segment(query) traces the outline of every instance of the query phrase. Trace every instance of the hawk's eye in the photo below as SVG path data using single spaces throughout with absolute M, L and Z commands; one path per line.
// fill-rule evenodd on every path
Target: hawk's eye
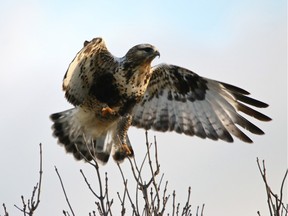
M 140 49 L 144 51 L 148 53 L 155 51 L 154 50 L 154 49 L 150 47 L 146 47 L 144 48 Z

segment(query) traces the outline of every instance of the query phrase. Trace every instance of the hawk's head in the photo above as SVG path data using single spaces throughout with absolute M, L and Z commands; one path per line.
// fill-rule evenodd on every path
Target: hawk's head
M 156 47 L 152 46 L 154 45 L 146 44 L 140 44 L 133 47 L 129 50 L 125 56 L 126 63 L 127 62 L 134 62 L 132 63 L 137 65 L 149 64 L 149 66 L 151 62 L 156 56 L 160 56 L 160 54 Z
M 151 65 L 152 60 L 157 56 L 161 56 L 160 55 L 159 51 L 153 46 L 149 44 L 141 44 L 135 46 L 131 48 L 121 60 L 120 64 L 121 64 L 119 72 L 114 75 L 119 84 L 118 88 L 121 95 L 125 95 L 125 103 L 124 110 L 128 110 L 136 104 L 134 103 L 141 99 L 145 92 L 152 74 Z M 129 101 L 129 104 L 127 105 L 126 101 Z

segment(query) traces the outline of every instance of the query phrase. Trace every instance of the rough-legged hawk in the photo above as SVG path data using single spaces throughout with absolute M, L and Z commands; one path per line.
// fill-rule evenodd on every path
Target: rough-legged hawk
M 245 104 L 261 108 L 269 106 L 267 104 L 249 97 L 248 92 L 236 86 L 202 77 L 187 69 L 174 65 L 162 64 L 151 67 L 151 62 L 156 56 L 160 56 L 159 51 L 153 46 L 149 44 L 142 44 L 132 47 L 123 58 L 118 58 L 112 55 L 108 50 L 102 38 L 94 38 L 91 42 L 85 41 L 84 46 L 77 54 L 71 63 L 64 77 L 63 86 L 67 100 L 76 107 L 59 113 L 52 114 L 54 135 L 58 138 L 58 142 L 64 146 L 67 152 L 72 152 L 75 158 L 90 160 L 94 157 L 104 163 L 108 161 L 111 151 L 115 161 L 121 161 L 126 157 L 133 157 L 133 150 L 127 135 L 128 128 L 132 125 L 139 128 L 152 129 L 159 131 L 174 131 L 188 135 L 216 140 L 220 139 L 229 142 L 233 141 L 232 134 L 248 144 L 253 141 L 236 126 L 237 125 L 255 134 L 264 134 L 263 131 L 239 114 L 239 111 L 263 121 L 270 121 L 269 117 L 251 108 Z

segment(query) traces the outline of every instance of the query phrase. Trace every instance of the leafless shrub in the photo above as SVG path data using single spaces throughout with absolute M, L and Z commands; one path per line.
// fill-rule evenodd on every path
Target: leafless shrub
M 197 206 L 195 214 L 192 214 L 192 206 L 190 202 L 191 194 L 191 189 L 189 186 L 187 197 L 185 204 L 181 207 L 180 203 L 176 203 L 176 193 L 174 190 L 172 194 L 168 194 L 168 180 L 163 184 L 164 174 L 160 174 L 160 165 L 158 161 L 157 143 L 154 137 L 154 143 L 149 143 L 146 131 L 146 153 L 139 166 L 135 158 L 128 158 L 133 178 L 129 179 L 129 183 L 132 181 L 137 185 L 134 191 L 128 182 L 121 164 L 117 164 L 119 170 L 122 178 L 123 186 L 123 192 L 117 192 L 117 199 L 121 205 L 121 209 L 116 213 L 112 211 L 112 207 L 114 200 L 109 197 L 108 175 L 106 172 L 103 180 L 100 168 L 95 158 L 92 162 L 86 161 L 92 166 L 95 171 L 96 177 L 99 187 L 98 193 L 93 189 L 83 171 L 80 172 L 89 190 L 95 196 L 95 200 L 96 209 L 90 212 L 88 216 L 110 216 L 114 215 L 156 216 L 168 215 L 177 216 L 190 216 L 194 215 L 199 216 L 204 216 L 204 204 L 201 206 Z M 283 196 L 285 184 L 287 180 L 288 170 L 285 173 L 280 188 L 279 194 L 274 193 L 268 183 L 265 162 L 263 159 L 262 165 L 257 157 L 257 163 L 262 179 L 264 183 L 267 197 L 267 203 L 269 210 L 270 216 L 288 216 L 288 204 L 284 204 L 284 200 Z M 33 187 L 31 198 L 26 201 L 23 195 L 21 197 L 22 206 L 14 205 L 24 216 L 33 216 L 40 203 L 40 199 L 42 179 L 42 146 L 40 143 L 40 154 L 39 177 L 38 183 Z M 75 215 L 67 194 L 60 174 L 56 166 L 55 171 L 58 177 L 67 203 L 69 207 L 69 211 L 63 210 L 63 216 Z M 10 216 L 5 204 L 3 203 L 4 216 Z M 143 174 L 143 170 L 146 165 L 150 174 L 148 177 Z M 260 210 L 256 215 L 261 216 Z
M 172 206 L 168 208 L 167 204 L 171 195 L 167 193 L 168 180 L 163 186 L 163 173 L 158 180 L 157 178 L 160 173 L 160 166 L 158 160 L 157 143 L 155 138 L 153 144 L 148 143 L 148 135 L 146 132 L 146 147 L 147 151 L 140 165 L 140 167 L 134 158 L 128 158 L 134 179 L 134 183 L 136 183 L 136 190 L 132 195 L 132 189 L 128 184 L 128 179 L 125 178 L 125 175 L 121 164 L 117 164 L 123 181 L 123 192 L 118 192 L 117 194 L 121 207 L 120 214 L 123 215 L 127 214 L 131 215 L 140 216 L 140 215 L 151 216 L 171 215 L 176 216 L 180 215 L 185 216 L 192 215 L 191 204 L 190 205 L 191 188 L 188 189 L 187 201 L 181 210 L 180 207 L 180 203 L 176 203 L 176 195 L 175 190 L 172 195 Z M 95 158 L 91 162 L 87 160 L 87 161 L 93 168 L 95 170 L 99 186 L 99 191 L 97 192 L 93 189 L 83 171 L 79 170 L 88 188 L 95 198 L 96 209 L 89 213 L 89 216 L 94 216 L 98 214 L 104 216 L 113 215 L 112 210 L 113 199 L 109 198 L 108 176 L 105 172 L 105 177 L 103 182 L 99 166 Z M 73 210 L 70 204 L 60 175 L 56 167 L 55 168 L 58 176 L 68 205 L 71 213 L 74 216 Z M 145 165 L 147 166 L 150 171 L 150 176 L 148 179 L 144 179 L 142 172 Z M 197 207 L 196 216 L 203 216 L 204 204 L 201 208 Z M 63 215 L 70 215 L 69 211 L 63 211 Z M 151 149 L 154 146 L 154 158 L 152 155 Z M 90 152 L 93 159 L 93 152 Z M 167 213 L 171 210 L 171 214 Z M 118 211 L 115 215 L 119 215 Z
M 39 152 L 40 156 L 39 175 L 39 179 L 37 183 L 33 188 L 31 198 L 26 201 L 25 200 L 24 196 L 22 194 L 21 197 L 22 207 L 17 206 L 19 205 L 14 205 L 18 210 L 22 212 L 24 216 L 33 216 L 34 214 L 34 213 L 38 207 L 40 202 L 40 198 L 42 182 L 42 176 L 43 172 L 42 167 L 42 160 L 43 162 L 42 155 L 42 145 L 41 143 L 39 144 L 40 154 Z M 4 216 L 9 216 L 9 214 L 4 203 L 3 202 Z
M 136 187 L 135 195 L 131 196 L 131 187 L 129 190 L 128 183 L 128 178 L 127 180 L 119 163 L 118 166 L 121 174 L 124 186 L 124 190 L 122 198 L 118 192 L 118 197 L 121 203 L 122 209 L 122 215 L 124 215 L 126 211 L 125 206 L 125 200 L 126 196 L 127 196 L 134 215 L 145 215 L 149 216 L 151 215 L 155 215 L 159 216 L 164 214 L 169 215 L 168 211 L 172 211 L 170 215 L 192 215 L 190 200 L 191 193 L 191 189 L 189 186 L 187 200 L 181 212 L 179 203 L 176 204 L 176 194 L 174 190 L 172 197 L 172 207 L 168 206 L 167 205 L 171 195 L 167 193 L 168 180 L 163 186 L 163 178 L 164 174 L 160 175 L 159 181 L 157 178 L 160 173 L 160 165 L 158 161 L 158 157 L 157 146 L 156 138 L 154 138 L 154 144 L 149 143 L 148 139 L 148 135 L 146 131 L 146 153 L 142 162 L 139 167 L 135 159 L 136 158 L 130 159 L 129 157 L 130 166 L 137 186 Z M 145 165 L 147 165 L 150 172 L 150 176 L 148 179 L 144 179 L 142 172 Z M 139 199 L 141 196 L 144 200 L 144 206 L 139 205 Z M 154 157 L 153 157 L 151 149 L 154 146 Z M 203 215 L 204 204 L 201 211 L 201 215 Z M 196 215 L 198 215 L 198 209 Z

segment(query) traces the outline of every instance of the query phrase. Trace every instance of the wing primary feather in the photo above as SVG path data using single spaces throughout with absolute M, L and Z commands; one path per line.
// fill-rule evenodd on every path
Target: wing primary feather
M 241 140 L 248 143 L 252 143 L 253 141 L 244 133 L 235 125 L 233 121 L 230 117 L 230 115 L 226 112 L 228 111 L 222 110 L 225 111 L 221 114 L 225 113 L 224 116 L 225 116 L 222 120 L 226 129 L 232 134 Z M 225 120 L 226 122 L 228 119 L 229 123 L 227 124 L 225 124 Z M 224 108 L 220 105 L 222 108 L 222 109 Z
M 241 140 L 248 143 L 252 143 L 253 141 L 235 125 L 236 121 L 238 115 L 235 109 L 226 99 L 223 95 L 218 95 L 220 96 L 215 99 L 215 105 L 216 103 L 222 108 L 220 109 L 216 109 L 216 112 L 218 112 L 218 115 L 224 126 L 230 133 L 237 137 Z M 221 113 L 220 111 L 221 109 Z
M 217 82 L 224 86 L 225 88 L 234 93 L 239 93 L 244 95 L 248 95 L 251 94 L 247 91 L 241 88 L 227 83 L 215 81 L 214 80 L 210 80 L 216 82 Z
M 264 121 L 268 121 L 272 120 L 271 118 L 251 108 L 240 102 L 239 101 L 236 105 L 237 109 L 242 112 L 259 120 Z
M 246 119 L 242 116 L 238 114 L 237 117 L 237 119 L 235 121 L 236 124 L 240 125 L 240 126 L 254 134 L 261 135 L 265 134 L 264 133 L 262 130 L 252 123 Z
M 214 125 L 219 127 L 215 129 L 220 139 L 221 139 L 228 142 L 233 142 L 233 138 L 229 132 L 227 128 L 227 125 L 232 123 L 232 122 L 229 117 L 227 118 L 228 115 L 226 114 L 224 109 L 219 105 L 215 99 L 215 96 L 211 94 L 213 93 L 211 91 L 207 91 L 207 93 L 206 98 L 210 105 L 210 106 L 214 108 L 212 109 L 215 114 L 216 120 L 217 118 L 217 123 Z M 225 122 L 228 121 L 230 122 Z
M 241 97 L 239 92 L 232 92 L 228 90 L 230 89 L 224 89 L 220 90 L 215 82 L 216 81 L 212 81 L 210 86 L 217 92 L 221 95 L 224 100 L 227 100 L 227 104 L 228 103 L 237 109 L 237 110 L 242 112 L 259 120 L 264 121 L 269 121 L 272 119 L 271 118 L 255 110 L 240 102 L 241 101 L 248 104 L 258 107 L 264 107 L 268 106 L 267 104 L 249 97 L 244 96 L 243 94 Z
M 268 104 L 258 100 L 254 99 L 238 93 L 233 93 L 233 95 L 236 99 L 245 103 L 248 104 L 252 105 L 259 108 L 265 108 L 269 106 Z

